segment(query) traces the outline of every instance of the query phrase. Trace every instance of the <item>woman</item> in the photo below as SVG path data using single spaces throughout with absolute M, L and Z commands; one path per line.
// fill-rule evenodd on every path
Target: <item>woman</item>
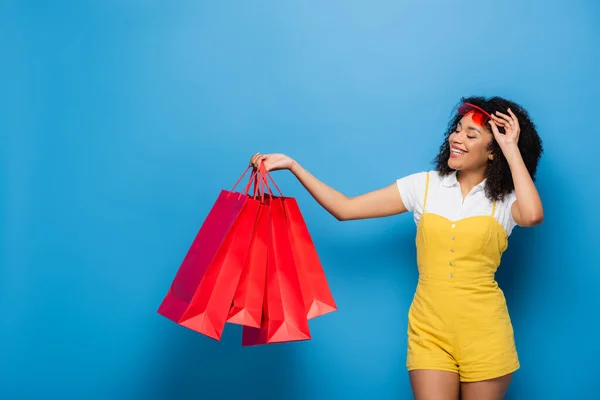
M 353 220 L 389 216 L 411 211 L 417 226 L 417 262 L 419 270 L 419 282 L 409 311 L 407 365 L 413 392 L 416 399 L 484 399 L 502 399 L 519 364 L 512 327 L 504 296 L 494 277 L 514 226 L 529 227 L 540 224 L 543 219 L 543 207 L 533 179 L 542 153 L 542 143 L 526 111 L 516 104 L 501 98 L 463 98 L 455 116 L 451 119 L 433 171 L 409 175 L 384 188 L 352 198 L 346 196 L 321 182 L 291 158 L 282 154 L 254 155 L 249 163 L 257 168 L 263 161 L 268 171 L 286 169 L 293 173 L 321 206 L 339 220 Z

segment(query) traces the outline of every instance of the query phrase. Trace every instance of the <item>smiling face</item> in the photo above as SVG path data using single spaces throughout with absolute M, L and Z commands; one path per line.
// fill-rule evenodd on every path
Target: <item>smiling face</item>
M 455 130 L 449 137 L 450 152 L 450 156 L 448 160 L 448 166 L 455 170 L 470 170 L 475 171 L 485 169 L 488 161 L 492 156 L 488 146 L 492 140 L 493 135 L 487 128 L 480 125 L 473 120 L 473 113 L 468 113 L 459 121 Z M 476 117 L 475 120 L 480 121 Z

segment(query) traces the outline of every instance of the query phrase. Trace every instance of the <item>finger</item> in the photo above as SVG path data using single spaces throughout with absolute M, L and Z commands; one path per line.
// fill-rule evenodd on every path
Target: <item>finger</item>
M 502 113 L 498 111 L 495 113 L 499 115 L 503 118 L 501 119 L 503 119 L 507 121 L 511 124 L 513 124 L 514 123 L 511 116 Z
M 252 163 L 255 168 L 258 168 L 260 161 L 263 156 L 262 154 L 258 153 L 254 156 L 252 160 Z
M 502 119 L 492 114 L 492 119 L 496 124 L 500 126 L 509 127 L 510 125 L 510 123 L 504 119 Z
M 509 107 L 508 110 L 508 111 L 512 117 L 517 127 L 518 125 L 519 127 L 519 121 L 517 117 L 512 111 Z
M 503 118 L 498 118 L 496 121 L 498 124 L 501 120 L 502 126 L 503 126 L 507 129 L 513 129 L 514 127 L 514 123 L 510 117 L 508 119 L 505 117 L 501 117 Z
M 491 126 L 493 135 L 496 137 L 499 135 L 500 135 L 500 133 L 496 124 L 493 120 L 489 120 L 488 122 Z
M 511 132 L 514 130 L 514 125 L 513 125 L 509 122 L 503 119 L 497 118 L 494 120 L 495 124 L 499 127 L 502 127 L 506 133 Z
M 268 162 L 267 162 L 269 158 L 268 155 L 262 155 L 258 161 L 258 163 L 257 161 L 258 166 L 264 165 L 268 172 Z

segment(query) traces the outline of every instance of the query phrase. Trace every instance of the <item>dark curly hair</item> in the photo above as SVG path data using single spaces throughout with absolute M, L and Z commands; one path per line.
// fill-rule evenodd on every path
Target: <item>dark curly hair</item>
M 463 97 L 454 109 L 466 102 L 476 105 L 491 114 L 497 111 L 506 113 L 509 107 L 519 120 L 520 132 L 518 146 L 527 169 L 533 180 L 535 179 L 536 170 L 543 151 L 542 142 L 531 119 L 525 109 L 513 102 L 500 97 L 487 98 L 477 96 L 473 97 Z M 501 201 L 514 190 L 514 184 L 508 163 L 495 139 L 493 137 L 489 147 L 493 155 L 493 160 L 488 160 L 488 166 L 486 170 L 486 176 L 485 191 L 486 197 L 493 201 Z M 434 160 L 436 171 L 442 176 L 446 176 L 454 171 L 447 165 L 450 154 L 449 136 L 455 131 L 458 123 L 463 116 L 456 111 L 448 124 L 444 142 L 440 147 L 440 151 Z M 491 127 L 486 127 L 491 133 Z

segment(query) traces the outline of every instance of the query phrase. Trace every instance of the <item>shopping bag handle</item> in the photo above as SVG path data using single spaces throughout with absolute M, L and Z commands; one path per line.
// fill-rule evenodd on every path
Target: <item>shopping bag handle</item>
M 258 171 L 254 168 L 247 183 L 244 187 L 239 193 L 238 198 L 241 198 L 242 195 L 250 196 L 249 192 L 251 187 L 254 179 L 254 192 L 253 197 L 256 198 L 258 189 L 259 180 Z M 238 180 L 231 189 L 227 197 L 233 193 L 234 193 L 235 189 L 242 180 L 248 171 L 252 166 L 248 166 L 244 172 Z
M 264 167 L 264 162 L 261 162 L 261 167 L 264 171 L 263 175 L 267 186 L 268 188 L 268 181 L 267 177 L 270 179 L 277 191 L 281 197 L 285 197 L 284 196 L 272 177 L 270 173 L 267 171 L 265 165 Z M 273 195 L 272 193 L 269 188 L 271 195 Z
M 235 189 L 242 180 L 248 171 L 251 167 L 252 166 L 248 166 L 244 172 L 238 180 L 234 185 L 230 191 L 230 192 L 234 192 Z M 248 184 L 245 186 L 244 190 L 248 190 L 252 180 L 255 174 L 255 171 L 253 171 L 253 173 L 250 177 Z
M 233 193 L 235 189 L 240 183 L 246 175 L 248 171 L 252 168 L 252 172 L 247 183 L 240 192 L 240 196 L 243 194 L 250 196 L 249 192 L 253 182 L 254 184 L 254 192 L 252 197 L 256 198 L 260 193 L 261 199 L 264 203 L 264 196 L 267 191 L 272 196 L 274 196 L 269 184 L 269 178 L 280 196 L 284 196 L 271 175 L 267 170 L 263 161 L 258 168 L 250 166 L 249 165 L 229 192 Z
M 285 197 L 284 196 L 272 177 L 267 170 L 265 164 L 264 166 L 264 162 L 261 162 L 260 167 L 262 179 L 264 180 L 264 185 L 268 190 L 271 196 L 274 196 L 272 191 L 269 185 L 269 182 L 267 178 L 269 178 L 277 190 L 277 191 L 281 197 Z
M 261 182 L 261 186 L 264 199 L 264 194 L 266 194 L 267 190 L 271 197 L 273 197 L 273 193 L 271 189 L 268 184 L 268 180 L 266 179 L 266 175 L 267 173 L 266 168 L 263 162 L 261 162 L 258 169 L 259 171 L 259 178 Z

